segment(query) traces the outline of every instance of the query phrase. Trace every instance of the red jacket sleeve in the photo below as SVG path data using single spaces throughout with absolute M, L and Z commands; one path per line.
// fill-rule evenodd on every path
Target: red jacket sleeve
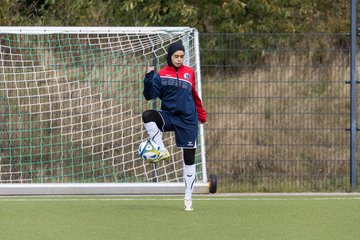
M 202 105 L 202 102 L 196 90 L 195 82 L 194 80 L 194 84 L 192 86 L 192 96 L 196 106 L 196 108 L 198 115 L 198 120 L 202 123 L 206 123 L 206 113 Z

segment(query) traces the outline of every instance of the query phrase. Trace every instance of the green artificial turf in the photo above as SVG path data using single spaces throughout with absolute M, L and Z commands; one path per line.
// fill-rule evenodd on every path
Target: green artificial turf
M 264 239 L 268 240 L 291 239 L 327 239 L 358 239 L 360 235 L 360 230 L 358 226 L 360 222 L 360 198 L 352 196 L 293 196 L 269 197 L 265 196 L 251 197 L 242 196 L 234 197 L 212 196 L 195 196 L 193 202 L 194 212 L 186 212 L 182 210 L 183 202 L 181 196 L 151 196 L 147 197 L 133 196 L 124 196 L 120 197 L 110 196 L 97 197 L 93 196 L 81 197 L 0 197 L 0 239 L 10 240 L 15 239 L 34 240 L 45 239 L 53 240 L 58 239 L 76 240 L 107 239 L 162 239 L 176 240 L 193 239 L 215 239 L 219 240 L 236 239 Z

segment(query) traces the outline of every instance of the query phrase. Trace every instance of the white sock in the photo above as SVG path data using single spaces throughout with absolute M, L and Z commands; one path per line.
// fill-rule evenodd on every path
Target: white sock
M 149 138 L 155 142 L 159 145 L 161 149 L 163 149 L 165 148 L 164 144 L 162 140 L 162 134 L 160 130 L 157 126 L 155 122 L 147 122 L 149 123 L 144 123 L 144 126 L 147 131 L 148 135 L 149 133 Z
M 191 165 L 188 165 L 184 164 L 184 171 L 183 171 L 185 186 L 185 199 L 191 199 L 194 188 L 195 180 L 195 175 L 196 171 L 195 168 L 195 164 Z

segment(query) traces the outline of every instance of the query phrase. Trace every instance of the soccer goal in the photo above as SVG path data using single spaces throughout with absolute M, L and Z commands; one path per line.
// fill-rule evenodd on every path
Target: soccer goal
M 182 193 L 184 188 L 182 176 L 183 166 L 182 151 L 175 146 L 174 134 L 164 133 L 164 142 L 172 155 L 171 160 L 153 164 L 149 164 L 140 159 L 137 152 L 139 144 L 148 137 L 141 120 L 143 110 L 160 107 L 159 101 L 147 102 L 142 95 L 144 74 L 148 66 L 163 67 L 166 63 L 166 52 L 168 45 L 175 41 L 182 40 L 186 49 L 186 64 L 194 68 L 196 72 L 198 92 L 201 98 L 201 82 L 198 33 L 196 29 L 185 27 L 18 27 L 0 27 L 0 195 L 31 194 L 157 194 Z M 196 155 L 197 182 L 195 189 L 196 194 L 209 192 L 211 182 L 207 178 L 204 142 L 204 131 L 201 125 L 199 132 L 199 144 Z

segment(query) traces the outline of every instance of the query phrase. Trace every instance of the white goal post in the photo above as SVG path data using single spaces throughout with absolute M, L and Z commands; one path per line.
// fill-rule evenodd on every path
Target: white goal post
M 141 115 L 144 110 L 159 107 L 159 101 L 147 102 L 142 95 L 144 74 L 148 66 L 154 66 L 158 69 L 166 64 L 166 52 L 168 45 L 175 41 L 182 40 L 186 49 L 186 64 L 194 68 L 196 72 L 198 92 L 201 98 L 201 82 L 198 30 L 188 27 L 0 27 L 0 195 L 55 194 L 168 194 L 183 193 L 184 187 L 182 176 L 183 166 L 182 151 L 176 147 L 173 133 L 164 133 L 164 142 L 172 154 L 171 160 L 149 165 L 139 158 L 137 151 L 138 145 L 148 137 L 141 120 Z M 195 193 L 209 193 L 209 184 L 206 169 L 204 130 L 200 125 L 199 132 L 199 143 L 196 153 L 196 180 Z

